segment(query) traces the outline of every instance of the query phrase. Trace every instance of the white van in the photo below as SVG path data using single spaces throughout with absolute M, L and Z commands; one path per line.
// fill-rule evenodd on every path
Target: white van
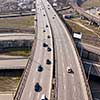
M 45 93 L 44 95 L 43 93 L 40 100 L 47 100 Z

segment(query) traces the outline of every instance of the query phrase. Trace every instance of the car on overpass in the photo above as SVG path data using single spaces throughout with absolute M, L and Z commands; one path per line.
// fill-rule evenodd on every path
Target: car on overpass
M 42 94 L 41 99 L 39 100 L 48 100 L 45 94 Z
M 39 65 L 37 71 L 42 72 L 43 70 L 43 69 L 42 65 Z
M 68 73 L 72 73 L 72 71 L 71 67 L 67 67 L 67 71 Z
M 42 88 L 39 84 L 38 82 L 37 82 L 34 87 L 34 89 L 36 92 L 40 92 L 42 89 Z
M 53 16 L 52 18 L 54 19 L 56 17 Z
M 46 61 L 46 64 L 51 64 L 51 62 L 48 58 Z
M 43 32 L 46 32 L 44 28 Z
M 48 28 L 48 25 L 46 25 L 46 28 Z

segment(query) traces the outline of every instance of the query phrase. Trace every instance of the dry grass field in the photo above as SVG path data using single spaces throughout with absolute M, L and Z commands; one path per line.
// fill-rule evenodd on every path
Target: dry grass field
M 96 6 L 100 6 L 100 0 L 87 0 L 80 6 L 86 9 Z

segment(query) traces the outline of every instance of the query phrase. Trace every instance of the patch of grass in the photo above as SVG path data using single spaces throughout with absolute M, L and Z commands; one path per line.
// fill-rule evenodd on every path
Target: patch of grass
M 100 46 L 100 41 L 99 40 L 100 40 L 100 37 L 99 37 L 100 35 L 96 31 L 90 28 L 88 28 L 88 26 L 86 26 L 87 28 L 84 27 L 82 26 L 80 26 L 80 24 L 76 24 L 76 22 L 73 22 L 69 20 L 67 22 L 69 25 L 72 28 L 73 32 L 81 32 L 83 35 L 82 35 L 82 38 L 81 41 L 95 46 L 98 46 L 99 47 Z M 87 30 L 90 29 L 90 30 Z M 75 21 L 75 20 L 74 20 Z M 87 28 L 88 28 L 88 29 Z M 93 30 L 93 31 L 92 31 Z
M 87 22 L 83 20 L 77 20 L 81 22 L 79 23 L 81 23 L 87 27 L 97 32 L 98 34 L 100 32 L 100 28 L 97 27 L 93 25 L 89 25 L 89 22 Z
M 20 77 L 16 77 L 12 78 L 14 77 L 10 77 L 4 76 L 6 77 L 0 77 L 0 92 L 8 92 L 9 91 L 10 92 L 15 91 L 17 87 L 20 80 Z
M 6 19 L 1 18 L 0 21 L 0 27 L 3 28 L 1 27 L 5 28 L 3 27 L 17 28 L 32 28 L 34 25 L 34 17 L 32 16 L 23 16 L 25 17 L 11 18 L 4 18 Z
M 12 51 L 8 53 L 10 54 L 8 55 L 19 56 L 29 56 L 30 52 L 28 51 Z
M 75 21 L 78 22 L 82 24 L 86 27 L 94 31 L 95 31 L 95 34 L 96 32 L 99 36 L 100 34 L 100 28 L 93 25 L 89 25 L 89 22 L 85 20 L 78 19 L 74 19 L 71 21 Z M 93 33 L 94 35 L 94 32 L 92 32 Z
M 68 25 L 69 24 L 73 31 L 78 32 L 80 32 L 84 34 L 91 34 L 92 36 L 93 32 L 90 31 L 85 29 L 82 27 L 68 20 L 67 21 Z

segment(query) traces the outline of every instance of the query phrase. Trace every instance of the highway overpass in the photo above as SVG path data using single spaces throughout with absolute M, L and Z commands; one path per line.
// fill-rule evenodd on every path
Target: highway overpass
M 0 36 L 0 41 L 9 41 L 22 40 L 34 40 L 35 36 L 35 34 L 23 33 L 1 33 Z
M 69 32 L 64 25 L 60 19 L 57 14 L 47 0 L 38 0 L 36 1 L 37 21 L 37 35 L 36 48 L 33 56 L 32 54 L 30 58 L 31 61 L 28 66 L 27 66 L 22 78 L 18 89 L 14 98 L 14 100 L 40 100 L 42 94 L 45 94 L 48 99 L 50 99 L 52 83 L 53 65 L 53 43 L 54 43 L 55 68 L 56 72 L 56 79 L 55 98 L 57 100 L 92 100 L 90 89 L 87 82 L 83 67 L 80 60 L 78 55 L 77 54 L 75 49 L 74 44 L 69 34 Z M 41 87 L 42 88 L 40 92 L 36 92 L 34 89 L 36 82 L 40 82 L 39 83 Z M 51 46 L 52 51 L 50 52 L 47 51 L 47 48 L 44 48 L 43 45 L 44 41 L 50 48 Z M 42 65 L 44 70 L 41 73 L 37 71 L 37 69 L 40 64 Z M 71 67 L 73 73 L 67 73 L 67 67 Z M 51 63 L 50 65 L 47 65 L 46 62 L 47 59 L 50 59 Z M 51 38 L 47 39 L 49 34 Z

